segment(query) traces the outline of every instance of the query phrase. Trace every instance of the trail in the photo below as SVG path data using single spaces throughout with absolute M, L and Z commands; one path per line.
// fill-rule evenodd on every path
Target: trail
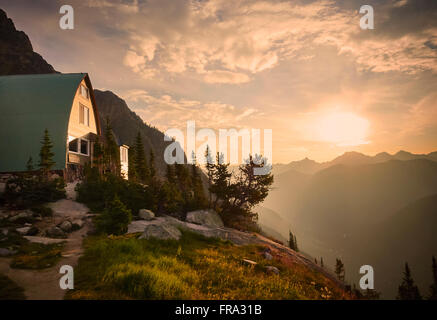
M 66 291 L 60 288 L 59 281 L 63 274 L 58 273 L 62 265 L 69 265 L 73 267 L 77 266 L 78 260 L 83 251 L 82 243 L 92 225 L 91 219 L 86 219 L 82 228 L 69 234 L 67 239 L 53 239 L 41 237 L 26 237 L 36 242 L 49 243 L 64 241 L 66 242 L 62 251 L 62 256 L 58 263 L 52 267 L 44 269 L 36 270 L 19 269 L 11 268 L 10 264 L 13 258 L 5 257 L 0 257 L 0 273 L 6 275 L 24 289 L 25 297 L 30 300 L 60 300 L 64 298 Z M 67 217 L 82 218 L 86 216 L 88 212 L 88 208 L 69 197 L 71 199 L 64 199 L 51 204 L 54 213 L 53 220 L 58 221 L 63 218 Z

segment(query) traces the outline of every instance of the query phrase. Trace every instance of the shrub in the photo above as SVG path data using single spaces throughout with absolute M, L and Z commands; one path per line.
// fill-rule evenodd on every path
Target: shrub
M 31 208 L 31 212 L 32 211 L 37 214 L 38 214 L 42 217 L 49 217 L 53 216 L 53 210 L 49 207 L 43 205 L 39 205 Z
M 48 179 L 47 177 L 40 175 L 32 175 L 24 174 L 12 178 L 7 182 L 5 191 L 3 197 L 6 204 L 20 209 L 25 209 L 40 205 L 43 203 L 56 201 L 65 197 L 65 184 L 63 179 L 61 178 Z
M 146 208 L 144 209 L 156 210 L 156 200 L 155 193 L 151 187 L 137 183 L 128 181 L 122 178 L 112 174 L 108 174 L 101 176 L 97 168 L 86 168 L 85 173 L 85 180 L 76 187 L 78 194 L 78 201 L 86 204 L 92 211 L 99 212 L 103 211 L 109 202 L 117 196 L 120 200 L 132 213 L 136 215 L 140 209 Z
M 110 234 L 118 235 L 123 234 L 127 232 L 127 228 L 132 218 L 131 210 L 127 209 L 125 205 L 121 202 L 117 195 L 108 205 L 97 219 L 96 224 L 98 231 Z

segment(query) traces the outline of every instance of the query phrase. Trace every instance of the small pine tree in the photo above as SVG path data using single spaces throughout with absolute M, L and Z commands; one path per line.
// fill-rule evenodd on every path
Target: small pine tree
M 55 161 L 53 160 L 54 154 L 52 150 L 53 146 L 47 129 L 45 129 L 43 138 L 41 142 L 41 147 L 39 155 L 40 155 L 40 161 L 38 165 L 44 174 L 47 175 L 48 173 L 52 168 L 55 164 Z
M 26 164 L 26 171 L 32 171 L 34 170 L 33 161 L 32 157 L 30 156 Z
M 322 268 L 324 267 L 324 263 L 323 258 L 322 256 L 320 259 L 320 264 Z
M 317 266 L 317 263 L 318 265 L 317 258 L 314 258 L 314 262 Z
M 398 296 L 395 298 L 398 300 L 421 300 L 422 298 L 421 296 L 418 288 L 415 284 L 413 278 L 412 278 L 410 269 L 407 262 L 406 264 L 405 262 L 405 269 L 403 279 L 401 284 L 398 289 Z
M 289 231 L 289 237 L 288 244 L 290 249 L 295 250 L 296 250 L 295 238 L 291 231 Z
M 335 272 L 339 280 L 344 281 L 345 279 L 345 270 L 343 262 L 342 263 L 341 259 L 336 259 L 336 261 Z
M 127 232 L 128 226 L 132 218 L 131 210 L 127 209 L 125 205 L 121 202 L 117 195 L 115 195 L 112 201 L 107 205 L 105 209 L 102 213 L 97 219 L 97 229 L 108 234 L 120 235 Z
M 432 256 L 432 268 L 433 282 L 431 286 L 430 287 L 430 293 L 429 300 L 437 300 L 437 265 L 436 260 L 434 256 Z
M 295 249 L 293 249 L 297 252 L 299 252 L 299 248 L 298 247 L 296 235 L 294 235 L 294 243 Z

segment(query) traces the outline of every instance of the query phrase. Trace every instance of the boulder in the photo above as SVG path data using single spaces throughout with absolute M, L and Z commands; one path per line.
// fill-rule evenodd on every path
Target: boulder
M 210 210 L 202 210 L 192 211 L 187 213 L 186 221 L 191 223 L 203 225 L 211 227 L 220 228 L 224 227 L 223 221 L 222 220 L 218 214 L 214 211 L 209 209 Z
M 17 228 L 16 231 L 21 235 L 27 235 L 28 231 L 32 228 L 28 226 L 25 227 Z
M 148 221 L 153 220 L 155 218 L 155 214 L 151 211 L 147 209 L 140 209 L 138 215 L 140 219 Z
M 66 238 L 66 235 L 63 230 L 58 227 L 52 227 L 46 231 L 47 236 L 53 238 Z
M 84 224 L 84 221 L 80 219 L 75 219 L 77 220 L 72 221 L 72 226 L 73 230 L 77 230 L 82 228 Z
M 279 274 L 279 269 L 277 267 L 271 266 L 266 266 L 265 268 L 268 273 Z
M 60 229 L 62 229 L 62 231 L 67 232 L 67 233 L 72 231 L 73 226 L 71 222 L 66 220 L 67 221 L 63 221 L 59 226 Z
M 172 239 L 179 240 L 182 234 L 181 233 L 179 229 L 172 225 L 168 224 L 148 224 L 150 225 L 146 225 L 142 235 L 138 238 L 141 239 L 148 239 L 152 238 L 163 239 L 167 240 L 168 239 Z

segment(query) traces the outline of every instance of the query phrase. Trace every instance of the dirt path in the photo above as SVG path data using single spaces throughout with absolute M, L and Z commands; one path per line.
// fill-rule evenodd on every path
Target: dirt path
M 11 258 L 0 258 L 0 273 L 6 275 L 24 289 L 27 299 L 34 300 L 58 300 L 63 299 L 66 291 L 61 289 L 59 285 L 59 281 L 62 276 L 59 272 L 61 265 L 69 265 L 74 268 L 77 264 L 78 260 L 83 251 L 82 246 L 83 239 L 87 234 L 91 227 L 91 219 L 86 219 L 82 228 L 69 234 L 62 252 L 62 256 L 58 263 L 54 266 L 46 269 L 36 270 L 14 269 L 10 267 Z M 66 216 L 73 218 L 81 218 L 89 211 L 86 207 L 72 200 L 62 200 L 53 204 L 54 215 L 53 220 L 58 221 Z M 40 238 L 40 240 L 54 241 L 47 238 Z

